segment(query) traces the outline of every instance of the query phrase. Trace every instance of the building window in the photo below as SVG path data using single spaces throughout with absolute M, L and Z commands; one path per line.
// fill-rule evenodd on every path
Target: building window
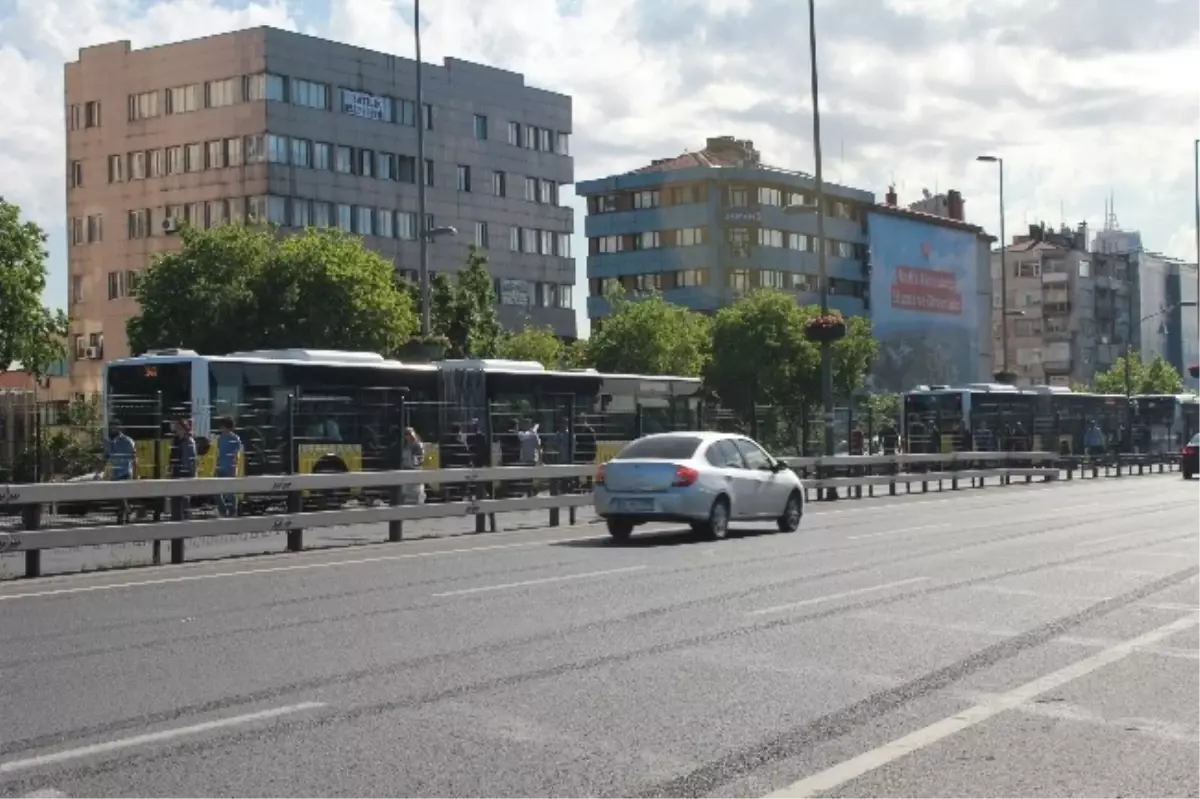
M 87 218 L 87 238 L 89 243 L 98 242 L 103 241 L 103 216 L 99 214 L 95 215 L 89 215 Z
M 656 190 L 634 192 L 633 197 L 633 209 L 648 209 L 657 208 L 660 204 L 660 192 Z
M 312 144 L 308 139 L 294 138 L 291 141 L 291 160 L 293 165 L 298 167 L 307 168 L 312 167 Z
M 639 250 L 658 249 L 661 245 L 661 235 L 659 231 L 647 231 L 635 236 L 634 241 L 635 245 L 634 249 Z
M 156 90 L 132 95 L 129 98 L 129 121 L 136 121 L 156 117 L 160 115 L 159 102 L 159 94 Z
M 788 233 L 787 248 L 793 250 L 804 252 L 809 252 L 813 251 L 812 244 L 812 240 L 808 235 L 800 233 Z
M 309 200 L 300 198 L 292 198 L 290 203 L 291 207 L 291 217 L 290 222 L 293 227 L 304 229 L 312 226 L 312 204 Z
M 229 78 L 224 80 L 210 81 L 205 84 L 205 103 L 207 108 L 217 108 L 232 105 L 240 101 L 240 81 L 236 78 Z
M 166 114 L 181 114 L 195 111 L 200 108 L 201 91 L 202 87 L 201 83 L 166 89 Z
M 120 183 L 125 181 L 125 158 L 120 155 L 110 155 L 108 158 L 108 177 L 109 183 Z
M 675 286 L 680 288 L 691 287 L 698 287 L 708 285 L 708 281 L 709 269 L 692 269 L 678 270 L 675 274 Z
M 476 140 L 488 140 L 488 119 L 485 115 L 475 114 L 473 118 L 474 128 L 474 136 Z
M 573 309 L 573 292 L 574 286 L 570 284 L 558 285 L 558 298 L 557 307 L 563 309 Z
M 554 255 L 555 236 L 553 231 L 542 230 L 540 234 L 539 248 L 538 250 L 539 254 L 548 255 Z
M 705 229 L 701 227 L 694 227 L 676 230 L 676 246 L 695 246 L 705 244 Z
M 267 199 L 264 195 L 247 198 L 247 222 L 251 224 L 265 224 L 267 215 Z
M 271 134 L 267 134 L 265 142 L 266 146 L 267 159 L 268 163 L 287 164 L 289 161 L 289 141 L 288 137 Z
M 71 304 L 77 304 L 83 302 L 83 277 L 75 274 L 71 279 Z
M 338 228 L 346 232 L 353 232 L 353 209 L 351 205 L 338 203 L 337 208 L 337 224 Z
M 749 205 L 750 190 L 743 186 L 730 186 L 727 191 L 727 205 L 731 207 L 745 207 Z
M 205 167 L 203 146 L 198 143 L 186 145 L 185 154 L 185 171 L 190 172 L 195 172 L 202 171 Z
M 357 209 L 356 232 L 364 236 L 370 236 L 374 234 L 374 227 L 373 223 L 375 214 L 374 209 L 360 205 Z
M 396 180 L 395 163 L 395 156 L 390 153 L 378 152 L 376 155 L 376 176 L 382 180 Z
M 596 254 L 621 252 L 625 249 L 623 245 L 625 239 L 621 236 L 611 235 L 610 236 L 596 237 L 591 240 L 594 244 Z
M 146 155 L 145 151 L 138 151 L 129 154 L 129 172 L 131 180 L 141 180 L 146 178 Z
M 635 291 L 639 293 L 648 293 L 660 291 L 662 287 L 662 273 L 649 273 L 647 274 L 640 274 L 632 276 Z
M 396 122 L 404 126 L 415 127 L 416 121 L 416 116 L 415 103 L 409 100 L 400 99 L 395 102 Z
M 240 166 L 244 163 L 243 152 L 243 140 L 239 137 L 225 139 L 224 145 L 226 164 L 229 167 L 236 167 Z
M 335 158 L 334 167 L 337 172 L 345 174 L 352 174 L 353 160 L 351 148 L 346 146 L 337 146 L 335 149 Z
M 566 258 L 571 258 L 571 248 L 570 244 L 571 238 L 570 234 L 566 233 L 557 233 L 557 246 L 555 255 Z
M 411 212 L 398 212 L 396 216 L 397 230 L 397 238 L 404 240 L 415 240 L 417 236 L 416 229 L 416 214 Z
M 394 238 L 395 234 L 394 225 L 394 214 L 390 209 L 377 209 L 376 215 L 375 234 L 380 237 L 387 238 Z
M 759 285 L 766 288 L 781 289 L 785 288 L 787 275 L 783 272 L 778 270 L 763 270 L 759 272 Z
M 476 222 L 474 226 L 475 230 L 474 243 L 477 248 L 484 249 L 488 249 L 488 226 L 486 222 Z
M 127 222 L 128 236 L 131 239 L 141 239 L 149 236 L 150 228 L 150 212 L 146 209 L 128 211 L 128 218 Z
M 166 154 L 167 164 L 166 162 L 167 174 L 171 175 L 176 174 L 181 174 L 185 171 L 184 166 L 184 148 L 181 146 L 174 146 L 167 149 Z
M 137 272 L 130 270 L 109 272 L 107 275 L 108 289 L 108 300 L 115 300 L 133 296 L 136 289 L 137 277 Z
M 553 131 L 543 128 L 539 130 L 538 145 L 537 149 L 543 152 L 553 152 Z
M 430 104 L 424 104 L 424 109 L 423 118 L 426 131 L 427 130 L 434 130 L 434 119 L 433 106 Z
M 101 101 L 87 101 L 84 106 L 84 128 L 95 128 L 101 126 Z
M 539 235 L 539 231 L 535 229 L 523 228 L 522 232 L 521 251 L 530 254 L 536 254 L 538 251 Z
M 212 169 L 221 169 L 226 166 L 224 141 L 220 139 L 206 142 L 207 157 L 207 168 Z
M 736 292 L 744 292 L 749 290 L 751 286 L 751 281 L 750 270 L 746 269 L 731 269 L 728 274 L 728 286 Z
M 163 151 L 159 149 L 154 149 L 147 152 L 148 172 L 148 177 L 155 178 L 165 175 L 165 164 Z
M 416 160 L 414 156 L 401 155 L 397 155 L 397 180 L 406 183 L 415 184 L 416 180 Z
M 430 187 L 434 186 L 434 162 L 430 159 L 425 159 L 424 164 L 424 171 L 423 169 L 425 185 Z
M 329 228 L 332 224 L 332 206 L 329 202 L 321 201 L 313 201 L 313 226 L 319 229 Z
M 783 248 L 785 239 L 783 231 L 774 229 L 764 228 L 759 228 L 758 233 L 758 245 L 766 247 Z
M 566 156 L 570 155 L 570 133 L 558 131 L 555 137 L 555 152 L 560 155 Z
M 510 121 L 507 127 L 507 140 L 509 145 L 520 147 L 522 142 L 521 123 Z
M 458 165 L 456 171 L 456 182 L 458 190 L 464 192 L 471 192 L 471 176 L 470 167 L 465 165 Z
M 269 224 L 281 226 L 287 225 L 288 221 L 288 203 L 287 198 L 278 196 L 267 196 L 267 206 L 266 208 L 267 220 Z
M 71 220 L 71 244 L 77 246 L 86 243 L 84 221 L 82 217 L 73 217 Z
M 292 103 L 299 106 L 324 110 L 329 108 L 329 88 L 324 84 L 293 78 L 290 83 L 291 92 L 290 97 Z
M 227 222 L 227 208 L 224 200 L 213 200 L 205 203 L 205 210 L 206 226 L 210 228 L 217 227 Z
M 319 170 L 327 170 L 331 169 L 331 145 L 323 142 L 316 142 L 313 146 L 313 168 Z
M 515 226 L 510 228 L 509 247 L 510 251 L 515 252 L 521 252 L 521 228 Z
M 69 180 L 71 188 L 83 187 L 83 168 L 82 161 L 75 160 L 70 162 L 69 173 Z
M 758 202 L 762 205 L 776 206 L 777 207 L 782 206 L 783 200 L 783 193 L 779 189 L 768 187 L 758 187 Z
M 374 152 L 368 149 L 361 149 L 357 151 L 357 174 L 362 176 L 369 177 L 373 176 L 374 172 Z
M 286 80 L 281 76 L 269 73 L 261 73 L 256 75 L 246 76 L 244 84 L 244 95 L 248 101 L 256 101 L 267 100 L 281 102 L 286 101 Z
M 506 177 L 506 173 L 502 171 L 494 171 L 492 177 L 492 187 L 493 195 L 499 197 L 503 197 L 507 196 Z

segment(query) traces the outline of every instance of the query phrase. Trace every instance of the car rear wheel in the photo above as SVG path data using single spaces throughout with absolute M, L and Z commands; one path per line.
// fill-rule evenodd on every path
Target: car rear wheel
M 622 542 L 628 541 L 631 537 L 634 526 L 632 522 L 620 519 L 607 519 L 606 523 L 609 534 L 615 541 Z
M 802 510 L 802 503 L 798 492 L 793 492 L 789 497 L 783 513 L 777 521 L 778 529 L 782 532 L 795 532 L 799 527 L 801 522 Z
M 727 499 L 721 497 L 714 502 L 707 520 L 702 526 L 701 533 L 710 540 L 721 540 L 727 537 L 729 520 L 729 504 Z

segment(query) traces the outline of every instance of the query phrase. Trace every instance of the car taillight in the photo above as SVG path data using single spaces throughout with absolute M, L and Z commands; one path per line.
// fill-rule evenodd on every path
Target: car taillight
M 676 471 L 674 479 L 672 483 L 673 487 L 684 487 L 692 485 L 699 479 L 699 473 L 696 469 L 685 466 L 679 466 Z
M 597 485 L 605 485 L 605 465 L 602 464 L 597 467 L 594 478 L 594 483 Z
M 1196 454 L 1198 448 L 1193 446 L 1189 445 L 1184 447 L 1183 451 L 1183 455 L 1188 455 L 1188 456 Z

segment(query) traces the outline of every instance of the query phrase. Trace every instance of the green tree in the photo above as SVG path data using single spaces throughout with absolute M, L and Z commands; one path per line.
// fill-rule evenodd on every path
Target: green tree
M 1161 356 L 1156 357 L 1150 364 L 1144 364 L 1138 352 L 1131 352 L 1118 358 L 1111 368 L 1095 376 L 1090 390 L 1097 393 L 1108 394 L 1125 394 L 1128 386 L 1129 394 L 1177 394 L 1183 391 L 1182 377 L 1166 359 Z M 1126 358 L 1128 358 L 1128 376 L 1126 369 Z
M 691 376 L 700 376 L 709 360 L 711 349 L 711 322 L 707 317 L 668 302 L 658 293 L 631 298 L 619 291 L 607 295 L 613 310 L 592 335 L 586 348 L 594 368 L 606 372 Z
M 360 239 L 336 230 L 309 229 L 300 234 L 282 237 L 274 229 L 228 225 L 209 230 L 181 229 L 182 248 L 160 255 L 142 276 L 135 291 L 142 310 L 126 324 L 132 351 L 138 352 L 157 347 L 185 346 L 206 353 L 224 353 L 241 349 L 302 347 L 393 353 L 411 334 L 418 325 L 410 297 L 395 279 L 393 264 L 364 246 Z
M 576 339 L 563 347 L 561 355 L 562 369 L 583 369 L 593 366 L 589 351 L 589 341 L 584 339 Z
M 851 397 L 857 391 L 863 387 L 867 375 L 879 352 L 878 341 L 873 337 L 869 320 L 862 316 L 851 316 L 846 321 L 846 336 L 831 346 L 831 355 L 833 374 L 833 385 L 835 396 L 844 401 Z
M 819 361 L 815 348 L 804 339 L 804 315 L 791 296 L 772 290 L 760 290 L 752 293 L 717 313 L 712 326 L 712 358 L 705 371 L 706 384 L 717 394 L 722 405 L 747 419 L 756 406 L 768 405 L 781 407 L 811 401 L 814 388 L 813 377 L 817 372 Z
M 42 298 L 47 279 L 45 232 L 34 222 L 22 221 L 19 207 L 0 198 L 0 374 L 19 363 L 23 369 L 39 378 L 54 362 L 65 357 L 65 344 L 68 333 L 68 319 L 62 311 L 44 307 Z
M 502 334 L 498 341 L 496 355 L 501 358 L 513 360 L 539 362 L 548 369 L 557 369 L 561 367 L 565 348 L 561 340 L 550 327 L 527 326 L 518 332 Z
M 447 337 L 449 343 L 446 354 L 448 358 L 488 357 L 495 355 L 501 335 L 492 278 L 487 268 L 487 258 L 472 244 L 463 268 L 458 274 L 457 283 L 452 283 L 445 275 L 437 275 L 431 283 L 431 333 Z

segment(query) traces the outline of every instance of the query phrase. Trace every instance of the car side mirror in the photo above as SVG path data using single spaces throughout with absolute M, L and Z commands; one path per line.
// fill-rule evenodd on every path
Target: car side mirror
M 779 460 L 773 460 L 771 464 L 771 471 L 777 473 L 785 471 L 789 468 L 785 463 Z

